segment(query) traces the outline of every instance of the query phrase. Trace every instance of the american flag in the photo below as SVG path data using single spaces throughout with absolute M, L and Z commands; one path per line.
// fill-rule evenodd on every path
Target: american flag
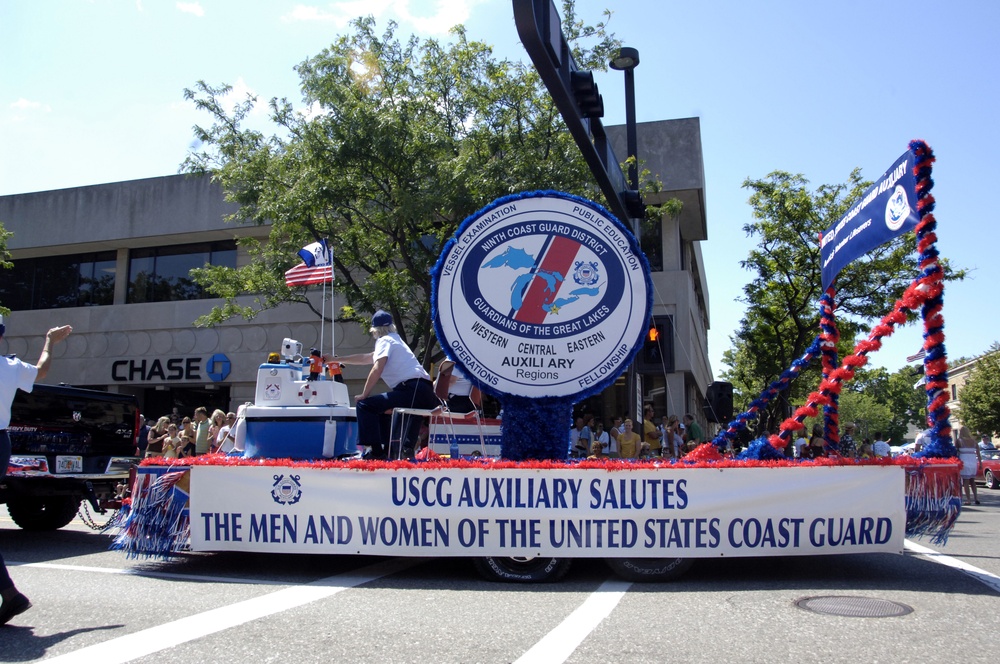
M 286 287 L 294 287 L 332 282 L 333 277 L 332 256 L 325 239 L 306 246 L 297 253 L 303 259 L 303 263 L 292 268 L 285 272 Z
M 924 359 L 926 352 L 923 348 L 917 353 L 906 357 L 906 361 L 909 363 L 916 362 L 916 361 Z

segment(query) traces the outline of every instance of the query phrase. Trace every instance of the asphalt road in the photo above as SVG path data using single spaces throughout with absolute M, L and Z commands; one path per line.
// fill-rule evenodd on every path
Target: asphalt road
M 981 505 L 965 509 L 946 547 L 918 540 L 903 554 L 701 560 L 680 580 L 665 584 L 632 584 L 616 579 L 601 561 L 576 561 L 564 581 L 546 585 L 511 585 L 483 581 L 467 560 L 247 554 L 188 554 L 168 562 L 129 559 L 108 549 L 109 538 L 76 521 L 61 531 L 40 534 L 20 531 L 0 508 L 0 548 L 20 589 L 31 598 L 35 606 L 0 629 L 0 662 L 253 662 L 673 662 L 983 662 L 995 660 L 1000 588 L 1000 491 L 980 490 Z M 795 602 L 810 597 L 849 598 L 829 600 L 835 609 L 909 608 L 913 611 L 896 617 L 849 617 L 806 611 Z

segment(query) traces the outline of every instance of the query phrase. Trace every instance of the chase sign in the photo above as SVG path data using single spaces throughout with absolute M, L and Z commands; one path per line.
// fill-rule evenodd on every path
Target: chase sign
M 189 380 L 194 381 L 203 381 L 202 357 L 182 357 L 145 359 L 117 360 L 112 363 L 112 380 L 116 382 L 148 382 Z M 207 359 L 204 367 L 205 375 L 214 382 L 220 382 L 226 379 L 231 372 L 231 362 L 225 354 L 217 353 Z

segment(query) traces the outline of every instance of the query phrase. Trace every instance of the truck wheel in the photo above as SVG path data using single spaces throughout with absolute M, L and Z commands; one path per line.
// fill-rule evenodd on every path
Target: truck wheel
M 689 570 L 693 564 L 693 559 L 685 558 L 615 558 L 604 560 L 615 574 L 626 580 L 638 582 L 663 582 L 677 579 Z
M 569 570 L 572 560 L 567 558 L 539 557 L 483 557 L 474 559 L 474 564 L 477 570 L 486 580 L 499 582 L 534 583 L 554 582 L 562 578 Z
M 11 518 L 22 529 L 32 531 L 41 531 L 58 529 L 70 523 L 76 516 L 81 499 L 68 496 L 51 496 L 46 498 L 8 500 L 7 508 Z

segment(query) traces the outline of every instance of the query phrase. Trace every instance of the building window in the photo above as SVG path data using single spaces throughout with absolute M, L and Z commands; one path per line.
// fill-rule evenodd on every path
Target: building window
M 135 249 L 130 251 L 127 303 L 157 302 L 198 299 L 206 297 L 202 289 L 190 276 L 190 270 L 208 265 L 236 268 L 236 241 L 215 242 Z
M 641 234 L 640 247 L 648 260 L 651 272 L 659 272 L 663 271 L 663 249 L 662 222 L 658 219 L 644 219 L 641 224 Z
M 0 286 L 0 301 L 13 310 L 29 310 L 106 305 L 113 305 L 116 273 L 116 255 L 114 251 L 94 253 L 44 257 L 15 260 L 13 269 L 5 274 Z
M 950 385 L 951 397 L 951 401 L 958 401 L 958 388 L 957 384 Z

